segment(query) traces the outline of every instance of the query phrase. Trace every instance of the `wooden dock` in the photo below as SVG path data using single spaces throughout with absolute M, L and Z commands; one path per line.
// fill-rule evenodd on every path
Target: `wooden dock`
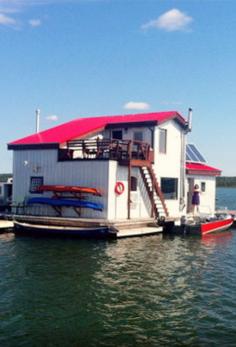
M 12 231 L 14 226 L 13 221 L 7 220 L 3 220 L 5 219 L 1 220 L 0 221 L 0 233 L 4 233 L 7 232 Z

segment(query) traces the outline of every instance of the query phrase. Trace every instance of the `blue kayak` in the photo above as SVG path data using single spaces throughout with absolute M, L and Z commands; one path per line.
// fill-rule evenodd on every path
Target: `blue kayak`
M 89 201 L 85 200 L 69 199 L 64 199 L 41 197 L 35 197 L 34 198 L 30 198 L 27 202 L 29 205 L 34 204 L 43 204 L 60 207 L 66 206 L 69 207 L 73 207 L 88 208 L 96 210 L 101 211 L 103 210 L 103 206 L 102 204 Z

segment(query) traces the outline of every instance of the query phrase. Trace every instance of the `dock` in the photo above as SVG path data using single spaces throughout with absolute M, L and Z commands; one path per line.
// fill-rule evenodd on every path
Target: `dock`
M 13 230 L 14 226 L 14 225 L 13 221 L 7 220 L 2 219 L 4 220 L 0 220 L 0 233 L 3 233 L 8 232 Z

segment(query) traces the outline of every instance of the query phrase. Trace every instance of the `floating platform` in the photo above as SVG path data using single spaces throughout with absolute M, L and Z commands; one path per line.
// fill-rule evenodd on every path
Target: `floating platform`
M 14 233 L 20 235 L 43 236 L 59 236 L 70 237 L 93 238 L 120 238 L 129 237 L 150 235 L 162 233 L 163 228 L 154 223 L 153 218 L 142 220 L 139 219 L 131 220 L 113 221 L 75 218 L 65 218 L 34 216 L 14 216 Z

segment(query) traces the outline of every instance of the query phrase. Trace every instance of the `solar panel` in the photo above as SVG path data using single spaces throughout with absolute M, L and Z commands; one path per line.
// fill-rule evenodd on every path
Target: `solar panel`
M 191 161 L 191 157 L 190 156 L 188 153 L 188 151 L 186 151 L 186 161 Z
M 186 160 L 189 161 L 194 162 L 198 162 L 205 163 L 206 161 L 202 155 L 196 147 L 195 145 L 191 144 L 187 144 L 186 149 Z

